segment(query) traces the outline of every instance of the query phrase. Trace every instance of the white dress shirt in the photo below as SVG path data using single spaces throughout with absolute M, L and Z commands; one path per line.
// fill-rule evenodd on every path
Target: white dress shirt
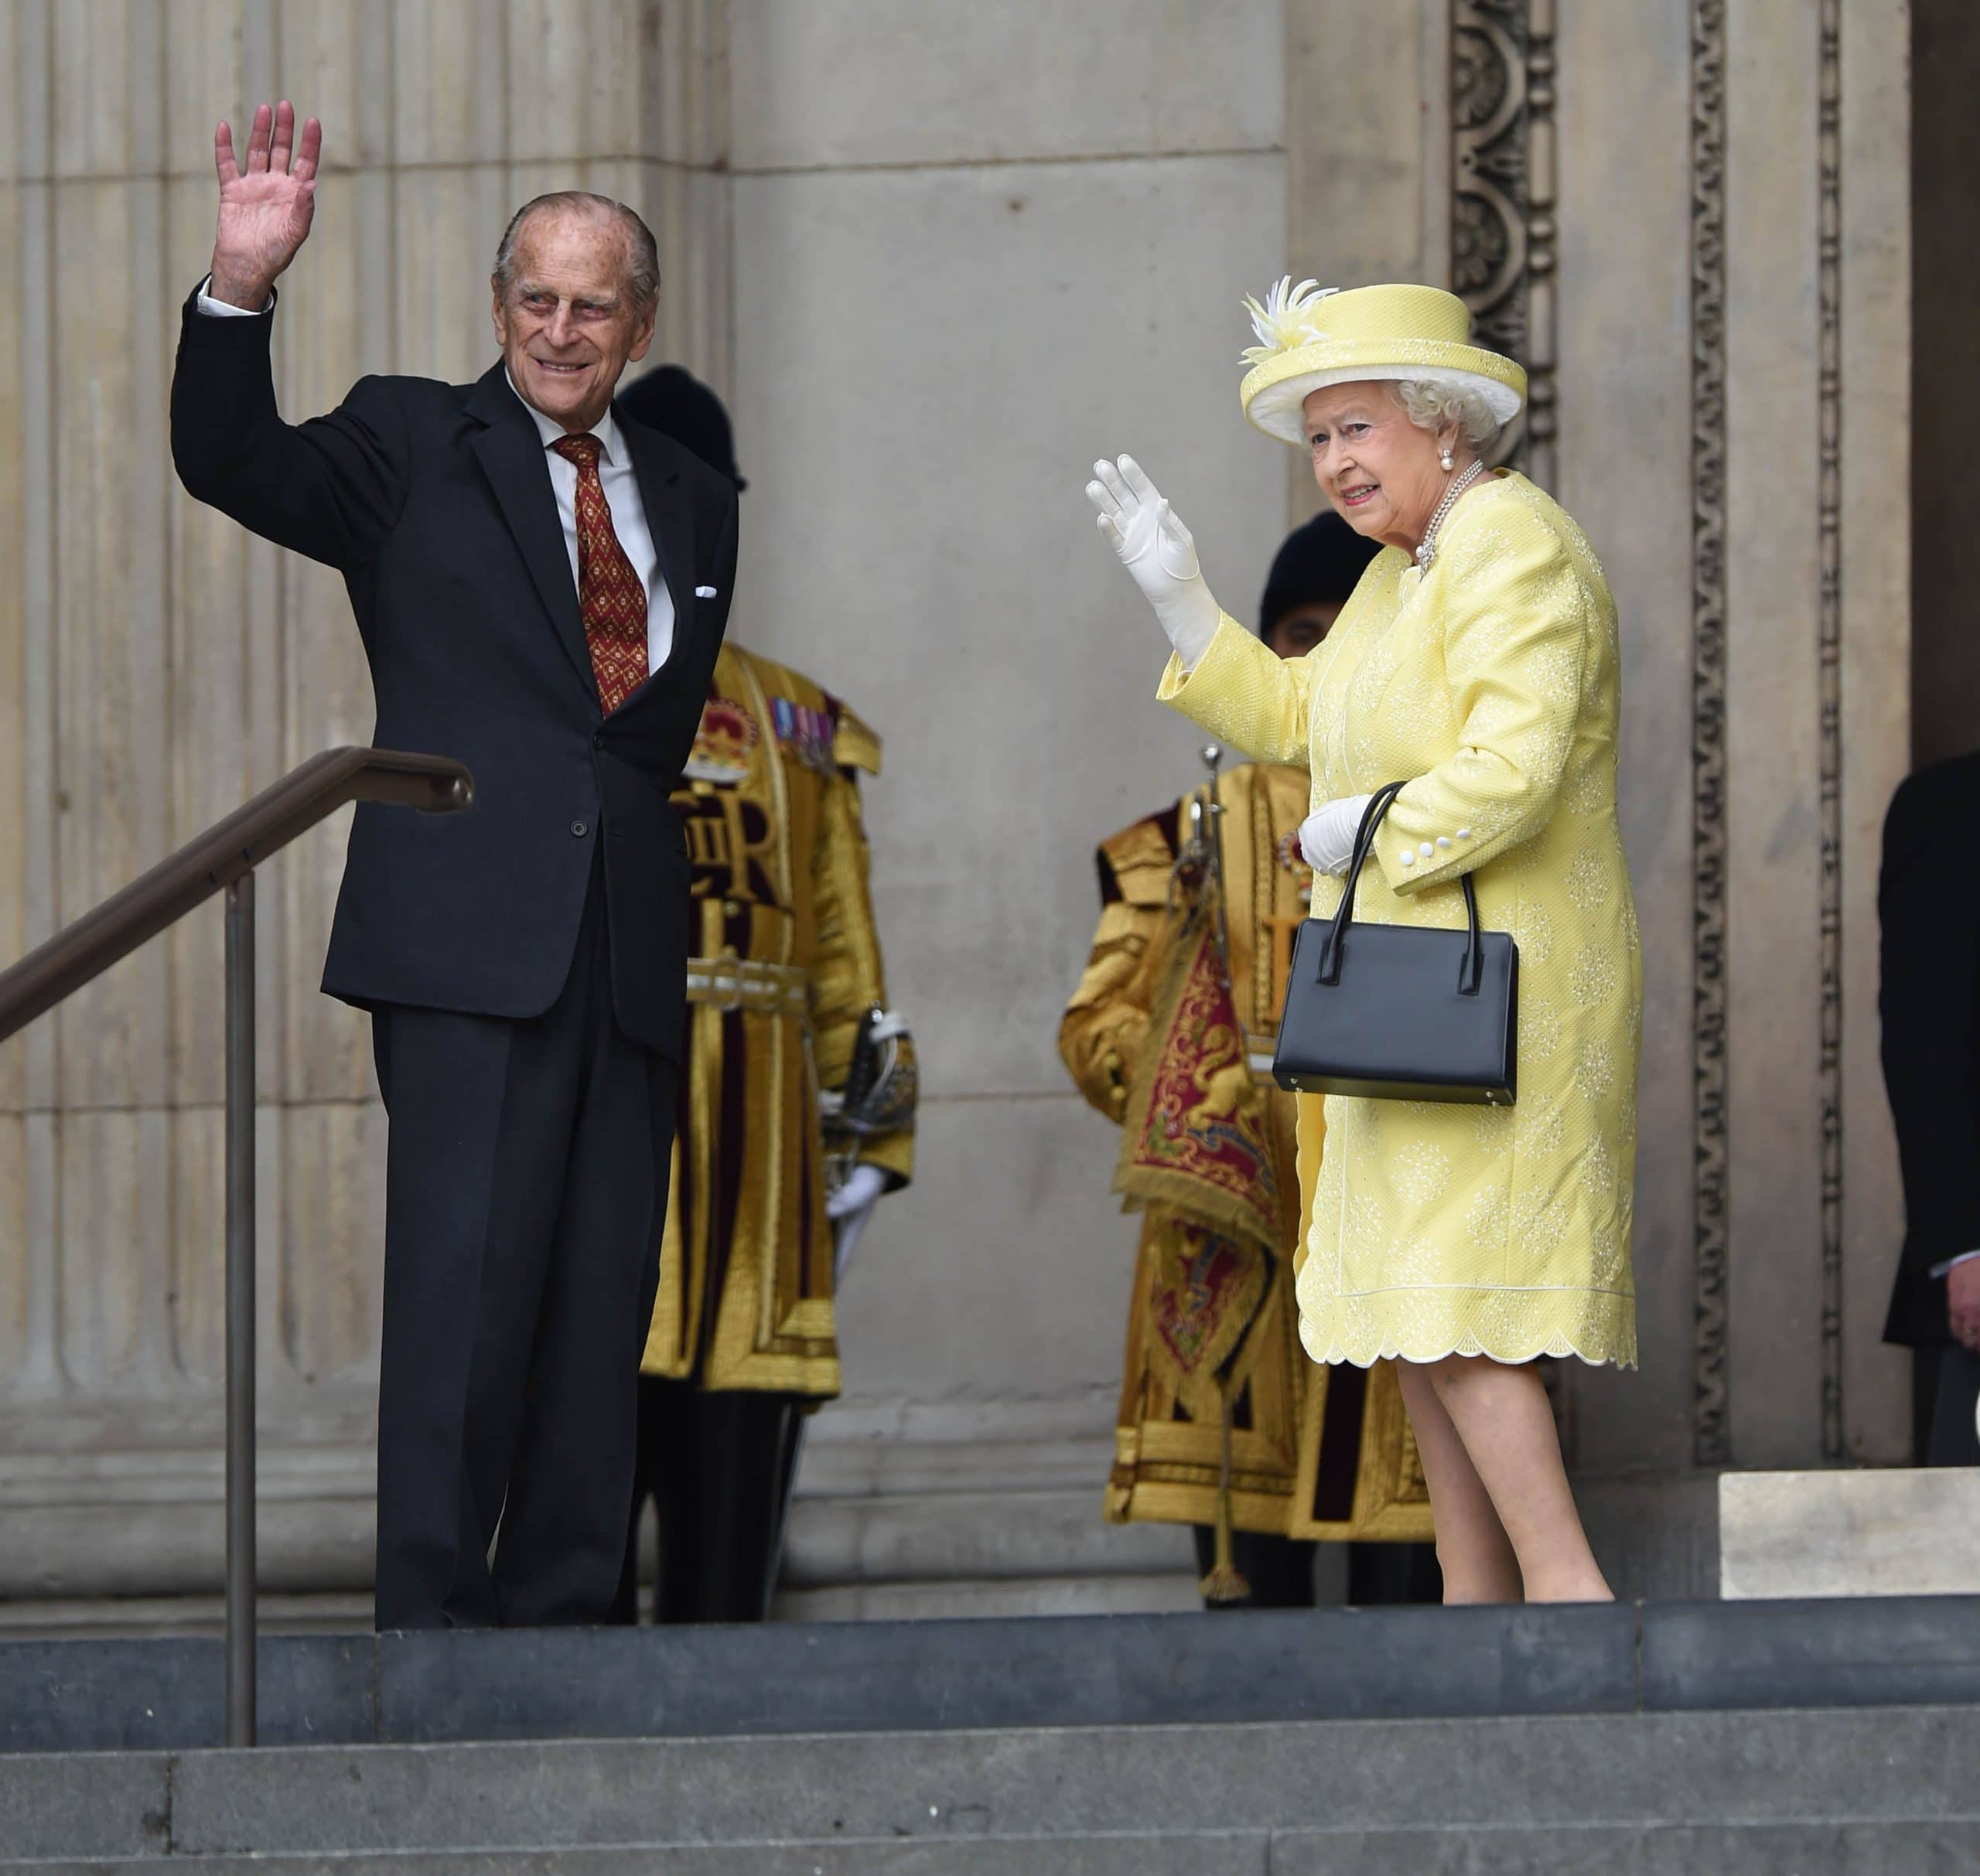
M 667 581 L 662 575 L 630 455 L 609 408 L 592 432 L 600 442 L 599 472 L 616 538 L 648 595 L 648 673 L 659 671 L 671 653 L 676 609 Z M 575 591 L 578 588 L 579 565 L 575 503 L 579 472 L 575 466 L 550 447 L 566 433 L 561 425 L 524 401 L 505 369 L 505 380 L 533 420 L 543 443 Z M 210 278 L 202 282 L 195 305 L 201 314 L 225 317 L 254 317 L 260 315 L 210 296 Z

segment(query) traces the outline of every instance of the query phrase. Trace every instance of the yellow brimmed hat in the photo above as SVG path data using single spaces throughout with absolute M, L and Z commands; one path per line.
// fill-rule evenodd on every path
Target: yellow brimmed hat
M 1346 382 L 1429 378 L 1454 380 L 1479 392 L 1502 425 L 1519 414 L 1525 400 L 1528 377 L 1521 367 L 1505 356 L 1471 345 L 1470 313 L 1459 298 L 1438 288 L 1407 284 L 1374 285 L 1346 291 L 1321 288 L 1312 280 L 1294 285 L 1288 275 L 1275 284 L 1263 304 L 1248 298 L 1244 302 L 1260 343 L 1242 354 L 1251 368 L 1240 387 L 1247 418 L 1260 430 L 1297 447 L 1305 445 L 1302 403 L 1314 391 Z

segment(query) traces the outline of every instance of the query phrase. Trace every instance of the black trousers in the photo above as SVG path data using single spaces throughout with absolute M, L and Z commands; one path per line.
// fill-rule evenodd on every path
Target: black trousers
M 623 1563 L 613 1618 L 626 1624 L 637 1621 L 637 1527 L 646 1501 L 653 1499 L 658 1513 L 660 1565 L 654 1618 L 662 1624 L 763 1621 L 776 1586 L 784 1523 L 796 1475 L 804 1405 L 797 1396 L 745 1390 L 709 1393 L 687 1381 L 642 1376 L 639 1383 L 638 1441 L 632 1510 L 623 1536 Z
M 1319 1545 L 1309 1540 L 1237 1530 L 1232 1533 L 1233 1562 L 1251 1588 L 1249 1597 L 1234 1602 L 1205 1605 L 1211 1612 L 1253 1608 L 1310 1608 L 1316 1606 L 1315 1567 Z M 1358 1543 L 1349 1545 L 1347 1602 L 1353 1606 L 1440 1602 L 1443 1591 L 1432 1544 Z M 1193 1526 L 1199 1569 L 1207 1574 L 1215 1559 L 1215 1533 L 1212 1526 Z
M 1930 1467 L 1980 1465 L 1980 1431 L 1975 1431 L 1976 1407 L 1980 1407 L 1980 1352 L 1954 1342 L 1920 1346 L 1913 1350 L 1913 1434 L 1915 1464 Z
M 568 984 L 541 1017 L 510 1020 L 396 1006 L 374 1011 L 374 1053 L 389 1120 L 386 1258 L 381 1378 L 376 1622 L 380 1629 L 589 1623 L 608 1618 L 619 1581 L 633 1470 L 638 1365 L 657 1288 L 678 1069 L 624 1036 L 613 1018 L 602 875 L 595 871 Z

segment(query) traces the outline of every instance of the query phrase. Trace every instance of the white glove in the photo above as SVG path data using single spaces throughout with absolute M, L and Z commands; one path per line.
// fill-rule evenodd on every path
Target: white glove
M 1324 804 L 1302 822 L 1299 831 L 1300 848 L 1309 865 L 1316 871 L 1344 875 L 1350 862 L 1360 822 L 1372 796 L 1367 794 L 1337 799 Z
M 1086 492 L 1098 512 L 1098 525 L 1150 603 L 1186 670 L 1193 668 L 1207 650 L 1217 629 L 1220 611 L 1202 577 L 1193 538 L 1138 464 L 1124 454 L 1115 464 L 1098 462 Z
M 827 1199 L 826 1213 L 835 1227 L 835 1284 L 842 1275 L 853 1250 L 879 1202 L 888 1189 L 888 1175 L 881 1168 L 863 1163 L 854 1168 L 842 1185 Z

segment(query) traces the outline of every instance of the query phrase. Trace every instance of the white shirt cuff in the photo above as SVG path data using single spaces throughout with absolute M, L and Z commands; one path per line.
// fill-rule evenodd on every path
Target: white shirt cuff
M 1934 1279 L 1945 1277 L 1954 1267 L 1980 1257 L 1980 1249 L 1976 1249 L 1944 1260 L 1931 1267 L 1927 1275 Z
M 203 315 L 211 316 L 241 318 L 262 316 L 271 309 L 275 302 L 272 292 L 265 305 L 258 312 L 213 298 L 208 292 L 211 281 L 210 273 L 200 284 L 196 298 L 196 310 Z

